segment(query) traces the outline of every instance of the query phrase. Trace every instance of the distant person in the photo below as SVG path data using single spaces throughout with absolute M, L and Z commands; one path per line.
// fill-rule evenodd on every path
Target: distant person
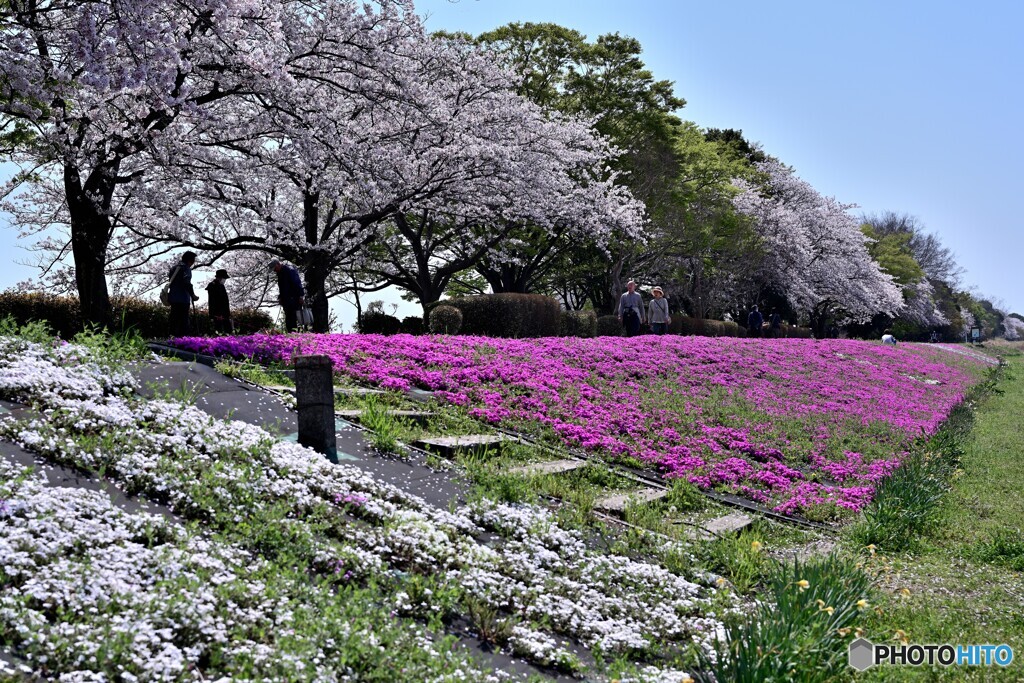
M 298 311 L 304 306 L 304 290 L 299 272 L 295 267 L 285 264 L 276 259 L 270 262 L 270 267 L 277 275 L 279 291 L 279 303 L 284 311 L 286 332 L 294 332 L 297 328 Z
M 214 280 L 206 286 L 209 301 L 208 308 L 215 332 L 222 334 L 230 334 L 234 333 L 230 312 L 229 298 L 224 284 L 229 275 L 225 269 L 220 269 L 216 271 Z
M 630 279 L 627 283 L 627 291 L 621 295 L 617 311 L 618 317 L 624 328 L 627 337 L 632 337 L 639 334 L 641 325 L 644 321 L 644 308 L 641 295 L 636 291 L 636 283 Z
M 936 331 L 932 331 L 930 337 L 929 341 L 932 343 L 937 343 L 940 341 L 940 337 L 938 332 Z
M 169 280 L 169 297 L 170 307 L 169 320 L 171 337 L 182 337 L 187 336 L 191 333 L 190 318 L 190 306 L 200 298 L 195 294 L 192 284 L 192 270 L 198 255 L 191 251 L 186 251 L 181 257 L 179 263 L 171 267 L 168 274 Z
M 897 340 L 893 335 L 891 329 L 886 329 L 883 333 L 881 340 L 882 344 L 895 346 L 897 344 Z
M 773 308 L 769 317 L 769 322 L 770 336 L 773 338 L 779 338 L 781 335 L 781 317 L 777 310 Z
M 652 289 L 652 299 L 648 305 L 647 319 L 651 326 L 652 332 L 657 335 L 662 335 L 666 333 L 671 322 L 668 300 L 664 298 L 662 287 L 657 286 Z
M 763 327 L 763 317 L 759 310 L 757 305 L 754 305 L 747 318 L 747 328 L 750 336 L 756 337 L 760 336 L 762 325 Z

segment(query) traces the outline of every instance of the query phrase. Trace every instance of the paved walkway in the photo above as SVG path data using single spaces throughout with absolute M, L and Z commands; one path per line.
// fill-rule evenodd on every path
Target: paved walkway
M 225 376 L 205 365 L 179 361 L 137 364 L 130 369 L 139 380 L 142 394 L 151 397 L 179 391 L 195 396 L 195 406 L 217 418 L 231 418 L 259 426 L 286 439 L 297 441 L 297 415 L 275 395 Z M 353 465 L 372 474 L 379 480 L 390 483 L 436 507 L 447 509 L 451 501 L 462 501 L 470 485 L 455 473 L 432 468 L 426 465 L 426 456 L 416 453 L 400 458 L 377 453 L 363 436 L 363 432 L 347 421 L 339 418 L 336 431 L 339 461 Z

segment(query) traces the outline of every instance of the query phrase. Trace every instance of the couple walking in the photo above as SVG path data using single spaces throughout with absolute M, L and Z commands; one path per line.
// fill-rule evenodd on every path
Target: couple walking
M 666 333 L 671 320 L 668 302 L 664 297 L 663 289 L 657 286 L 652 289 L 652 297 L 645 311 L 642 296 L 636 290 L 636 283 L 631 279 L 627 284 L 627 291 L 621 295 L 617 310 L 617 315 L 625 330 L 627 337 L 639 335 L 642 323 L 649 322 L 653 333 L 659 335 Z

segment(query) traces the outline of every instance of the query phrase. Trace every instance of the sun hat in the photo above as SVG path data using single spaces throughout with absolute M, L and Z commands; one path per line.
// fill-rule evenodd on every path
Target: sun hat
M 660 286 L 656 286 L 652 289 L 652 293 L 657 292 L 664 294 L 662 293 L 664 293 L 662 288 Z
M 218 269 L 216 272 L 215 277 L 218 278 L 222 278 L 227 279 L 230 277 L 227 272 L 226 269 Z

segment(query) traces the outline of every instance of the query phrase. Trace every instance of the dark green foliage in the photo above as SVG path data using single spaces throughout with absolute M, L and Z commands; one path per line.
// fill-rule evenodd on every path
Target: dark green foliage
M 560 304 L 553 298 L 536 294 L 501 293 L 459 298 L 445 302 L 463 312 L 462 334 L 509 338 L 548 337 L 558 336 L 561 330 L 562 320 Z
M 795 561 L 781 565 L 771 574 L 768 592 L 752 616 L 735 621 L 727 626 L 727 642 L 720 644 L 717 660 L 713 662 L 705 655 L 696 679 L 741 682 L 785 681 L 798 680 L 807 682 L 834 681 L 848 671 L 846 636 L 857 624 L 860 612 L 859 601 L 867 598 L 871 580 L 854 559 L 832 555 L 803 562 Z
M 458 308 L 447 305 L 438 305 L 431 310 L 429 316 L 429 331 L 433 334 L 458 334 L 461 328 L 463 321 L 463 314 Z
M 607 315 L 596 318 L 596 336 L 622 336 L 624 332 L 622 324 L 615 315 Z
M 19 326 L 34 321 L 45 321 L 54 333 L 68 340 L 84 330 L 77 297 L 57 296 L 44 293 L 27 293 L 11 291 L 0 292 L 0 317 L 11 316 Z M 135 298 L 113 297 L 113 332 L 134 332 L 145 338 L 165 338 L 169 330 L 169 309 L 158 303 Z M 231 312 L 236 334 L 248 334 L 274 328 L 273 320 L 263 311 L 251 309 L 236 309 Z M 193 333 L 200 335 L 213 334 L 212 322 L 204 308 L 197 308 L 193 324 Z
M 597 330 L 597 315 L 592 311 L 562 311 L 562 321 L 561 336 L 589 338 L 596 336 Z
M 419 316 L 407 316 L 401 320 L 401 332 L 406 334 L 415 335 L 422 335 L 425 330 L 425 326 L 424 319 Z
M 402 324 L 397 317 L 378 311 L 372 311 L 368 310 L 362 314 L 358 323 L 358 329 L 361 334 L 369 334 L 394 335 L 402 331 Z
M 1024 533 L 1018 528 L 1016 529 L 1000 529 L 983 541 L 977 547 L 977 556 L 983 561 L 1005 566 L 1018 571 L 1024 571 Z

